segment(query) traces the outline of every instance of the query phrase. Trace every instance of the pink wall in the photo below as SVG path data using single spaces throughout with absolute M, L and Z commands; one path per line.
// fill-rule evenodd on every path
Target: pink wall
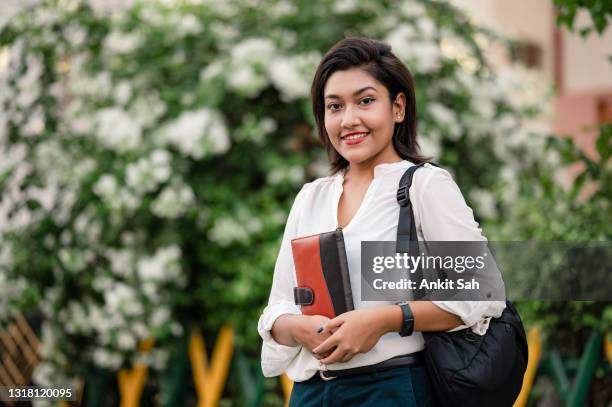
M 555 100 L 555 113 L 554 130 L 555 134 L 562 136 L 570 135 L 575 137 L 577 145 L 581 147 L 589 157 L 596 159 L 597 155 L 595 150 L 594 143 L 598 133 L 597 128 L 599 123 L 606 121 L 610 121 L 610 115 L 609 111 L 612 107 L 612 88 L 605 90 L 589 92 L 573 93 L 557 96 Z

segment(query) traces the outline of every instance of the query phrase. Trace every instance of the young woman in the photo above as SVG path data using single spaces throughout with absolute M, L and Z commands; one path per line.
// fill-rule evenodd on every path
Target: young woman
M 261 368 L 267 378 L 285 373 L 295 382 L 290 406 L 433 406 L 433 394 L 420 354 L 424 348 L 423 331 L 445 331 L 470 327 L 477 334 L 484 335 L 492 316 L 499 317 L 505 306 L 504 302 L 455 302 L 415 301 L 401 306 L 394 303 L 360 301 L 360 257 L 361 241 L 392 241 L 396 239 L 399 208 L 395 195 L 401 177 L 410 166 L 423 162 L 416 139 L 417 117 L 412 75 L 386 44 L 365 38 L 348 38 L 337 43 L 324 57 L 317 69 L 312 86 L 312 101 L 319 137 L 327 150 L 331 166 L 331 175 L 305 184 L 297 196 L 289 215 L 275 269 L 269 301 L 259 320 L 258 330 L 263 340 Z M 334 230 L 339 227 L 343 228 L 355 309 L 330 320 L 326 317 L 301 315 L 300 308 L 294 303 L 293 288 L 296 284 L 290 241 L 295 238 Z M 424 168 L 416 172 L 410 193 L 419 240 L 446 241 L 486 240 L 456 184 L 447 171 L 425 163 Z M 404 316 L 411 312 L 414 320 L 413 326 L 407 328 Z

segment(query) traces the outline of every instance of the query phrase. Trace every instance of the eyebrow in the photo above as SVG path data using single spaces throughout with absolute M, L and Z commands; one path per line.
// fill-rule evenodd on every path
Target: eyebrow
M 377 90 L 373 87 L 371 86 L 367 86 L 358 90 L 353 93 L 353 96 L 357 96 L 357 95 L 366 91 L 367 90 L 372 90 L 376 91 Z M 326 95 L 324 99 L 340 99 L 340 96 L 334 95 L 335 94 Z

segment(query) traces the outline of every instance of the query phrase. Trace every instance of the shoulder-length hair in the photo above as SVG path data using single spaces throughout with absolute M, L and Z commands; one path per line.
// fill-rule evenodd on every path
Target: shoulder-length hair
M 363 70 L 387 88 L 392 104 L 399 93 L 403 93 L 406 98 L 405 116 L 403 122 L 395 124 L 392 142 L 397 154 L 402 158 L 415 163 L 420 163 L 429 159 L 420 154 L 420 150 L 417 140 L 417 123 L 415 94 L 412 76 L 408 69 L 392 52 L 391 48 L 388 44 L 367 38 L 352 37 L 344 39 L 335 44 L 325 55 L 316 70 L 311 89 L 312 106 L 319 139 L 325 146 L 330 162 L 332 175 L 345 168 L 349 165 L 348 161 L 338 153 L 331 143 L 325 128 L 324 118 L 325 114 L 324 89 L 327 81 L 334 72 L 357 67 Z

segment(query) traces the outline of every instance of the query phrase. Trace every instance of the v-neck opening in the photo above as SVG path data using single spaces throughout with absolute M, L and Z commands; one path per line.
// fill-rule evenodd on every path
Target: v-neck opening
M 342 227 L 339 224 L 339 208 L 340 200 L 344 191 L 344 177 L 341 173 L 337 181 L 339 185 L 339 191 L 335 200 L 335 220 L 336 218 L 335 227 L 336 229 L 340 228 L 345 231 L 348 228 L 357 220 L 364 208 L 368 203 L 372 194 L 371 192 L 377 180 L 374 177 L 370 182 L 361 202 L 357 210 L 346 225 Z

